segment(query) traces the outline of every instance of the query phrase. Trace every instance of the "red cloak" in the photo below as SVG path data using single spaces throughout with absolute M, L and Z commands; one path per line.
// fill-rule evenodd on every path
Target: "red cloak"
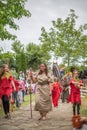
M 58 102 L 60 95 L 60 94 L 62 90 L 62 89 L 59 82 L 55 82 L 57 83 L 53 83 L 52 87 L 53 86 L 52 96 L 52 100 L 54 107 L 57 107 L 58 106 Z
M 80 103 L 81 105 L 81 97 L 80 92 L 80 88 L 78 88 L 75 84 L 71 83 L 75 80 L 71 79 L 70 80 L 70 89 L 71 87 L 70 94 L 68 100 L 68 102 L 71 102 L 72 104 L 76 103 Z M 81 83 L 81 80 L 78 82 Z

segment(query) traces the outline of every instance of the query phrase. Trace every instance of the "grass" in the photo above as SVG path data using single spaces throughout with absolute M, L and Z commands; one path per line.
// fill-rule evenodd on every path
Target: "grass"
M 24 102 L 22 102 L 21 107 L 28 106 L 30 103 L 30 95 L 25 95 L 24 100 Z M 4 114 L 3 109 L 0 108 L 0 116 L 1 118 Z M 35 95 L 33 94 L 31 95 L 32 101 L 32 102 L 35 101 Z M 19 109 L 15 108 L 15 111 Z
M 24 100 L 24 101 L 21 106 L 24 107 L 22 106 L 26 106 L 30 104 L 30 95 L 25 95 Z M 31 96 L 32 102 L 35 101 L 35 95 L 33 93 Z
M 87 117 L 87 97 L 83 97 L 85 98 L 82 98 L 82 102 L 81 109 L 81 115 Z
M 0 108 L 0 116 L 1 118 L 4 114 L 3 110 Z

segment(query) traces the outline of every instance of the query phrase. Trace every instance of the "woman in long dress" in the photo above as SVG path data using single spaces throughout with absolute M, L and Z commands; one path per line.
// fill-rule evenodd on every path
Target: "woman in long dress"
M 48 73 L 47 67 L 46 64 L 41 64 L 40 66 L 40 70 L 36 78 L 33 77 L 32 72 L 30 72 L 30 76 L 33 81 L 36 82 L 37 82 L 36 92 L 35 97 L 35 110 L 38 111 L 39 111 L 40 115 L 39 121 L 40 120 L 45 120 L 46 118 L 47 113 L 50 111 L 51 111 L 52 107 L 51 94 L 51 87 L 50 82 L 51 84 L 51 78 L 49 74 Z

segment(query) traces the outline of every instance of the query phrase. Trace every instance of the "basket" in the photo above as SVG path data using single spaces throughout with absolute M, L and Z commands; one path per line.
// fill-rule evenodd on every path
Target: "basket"
M 82 122 L 80 122 L 80 118 L 82 118 L 78 115 L 74 115 L 72 118 L 72 123 L 73 127 L 78 129 L 82 127 Z

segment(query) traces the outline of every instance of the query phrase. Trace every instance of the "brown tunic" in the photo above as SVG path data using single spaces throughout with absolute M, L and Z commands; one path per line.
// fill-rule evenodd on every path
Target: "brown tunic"
M 51 77 L 49 75 L 47 76 L 44 74 L 40 74 L 42 75 L 38 75 L 37 80 L 38 82 L 36 91 L 35 106 L 35 110 L 38 111 L 43 112 L 47 112 L 51 110 L 52 109 L 52 105 L 51 96 L 49 95 L 50 93 L 50 88 L 49 84 L 51 81 Z

